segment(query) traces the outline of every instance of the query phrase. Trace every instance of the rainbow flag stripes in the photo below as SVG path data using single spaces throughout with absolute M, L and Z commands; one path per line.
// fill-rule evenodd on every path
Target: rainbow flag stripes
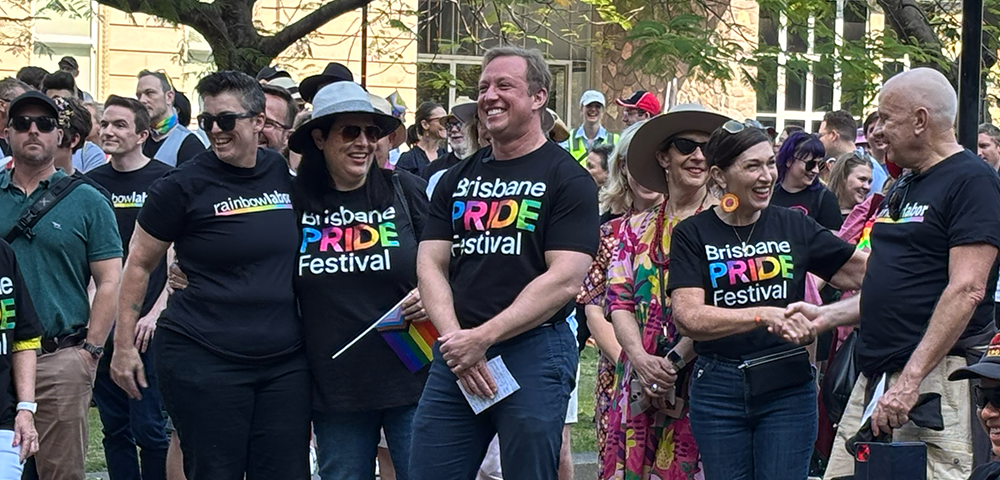
M 433 357 L 431 347 L 439 335 L 432 323 L 428 320 L 416 322 L 407 322 L 403 319 L 402 308 L 396 308 L 377 326 L 378 331 L 404 364 L 410 372 L 415 372 L 431 362 Z

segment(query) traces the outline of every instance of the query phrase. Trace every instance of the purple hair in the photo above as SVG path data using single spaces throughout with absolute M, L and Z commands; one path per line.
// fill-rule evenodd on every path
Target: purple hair
M 778 176 L 777 183 L 781 184 L 791 164 L 797 159 L 811 159 L 818 158 L 822 160 L 826 153 L 825 148 L 820 140 L 816 136 L 803 132 L 795 132 L 784 141 L 776 156 L 776 161 L 778 172 Z M 807 189 L 815 189 L 821 186 L 818 175 Z

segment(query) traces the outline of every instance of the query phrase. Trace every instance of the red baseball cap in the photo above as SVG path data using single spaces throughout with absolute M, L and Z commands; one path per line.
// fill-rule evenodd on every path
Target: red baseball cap
M 660 103 L 656 96 L 647 91 L 640 90 L 635 92 L 628 99 L 616 99 L 616 103 L 621 106 L 626 107 L 637 108 L 646 112 L 653 116 L 662 113 L 662 108 Z

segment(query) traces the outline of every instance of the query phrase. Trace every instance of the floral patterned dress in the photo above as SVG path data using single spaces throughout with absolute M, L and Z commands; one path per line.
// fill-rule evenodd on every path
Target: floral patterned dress
M 576 303 L 582 305 L 596 305 L 604 308 L 607 288 L 607 275 L 613 253 L 618 245 L 617 233 L 624 219 L 629 217 L 631 213 L 629 212 L 624 215 L 604 223 L 601 227 L 601 241 L 596 255 Z M 610 411 L 615 391 L 615 363 L 602 354 L 598 359 L 595 389 L 595 421 L 597 429 L 598 464 L 602 465 L 606 456 L 606 450 Z
M 652 409 L 635 416 L 630 416 L 629 395 L 632 366 L 623 352 L 616 366 L 615 378 L 617 383 L 610 415 L 605 459 L 600 474 L 600 480 L 672 480 L 700 478 L 699 452 L 691 428 L 686 406 L 681 419 L 672 419 Z M 607 307 L 609 311 L 622 310 L 634 313 L 640 331 L 643 346 L 648 353 L 655 353 L 658 342 L 664 338 L 673 341 L 679 336 L 672 320 L 668 297 L 660 292 L 665 287 L 671 234 L 679 219 L 664 218 L 662 205 L 631 217 L 620 229 L 618 235 L 619 245 L 613 255 L 609 272 Z M 683 383 L 684 370 L 677 382 Z M 662 228 L 656 228 L 657 222 L 662 222 Z M 657 245 L 656 236 L 662 237 Z M 683 388 L 677 396 L 683 396 Z

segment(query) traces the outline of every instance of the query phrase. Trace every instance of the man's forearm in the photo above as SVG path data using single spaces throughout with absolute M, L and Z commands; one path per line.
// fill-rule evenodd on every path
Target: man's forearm
M 92 303 L 88 328 L 87 342 L 99 346 L 103 346 L 107 339 L 111 329 L 114 324 L 117 306 L 116 303 L 119 288 L 118 277 L 113 281 L 104 281 L 97 285 L 95 295 Z
M 828 331 L 840 326 L 846 326 L 857 325 L 860 321 L 860 295 L 855 295 L 850 298 L 821 307 L 824 311 L 821 323 L 817 321 L 816 328 L 818 332 Z
M 11 357 L 13 378 L 16 395 L 16 401 L 21 402 L 35 402 L 35 390 L 36 370 L 37 354 L 35 350 L 24 350 L 22 351 L 14 352 Z
M 118 299 L 118 308 L 114 342 L 116 349 L 123 348 L 135 348 L 135 330 L 150 278 L 150 272 L 139 266 L 128 263 L 124 271 L 121 288 Z
M 526 286 L 516 298 L 512 304 L 493 318 L 478 327 L 493 343 L 512 338 L 545 322 L 568 304 L 579 293 L 580 283 L 565 279 L 562 273 L 549 269 Z
M 959 339 L 966 328 L 979 302 L 975 297 L 960 293 L 950 285 L 943 292 L 939 301 L 933 312 L 926 331 L 922 339 L 906 364 L 900 377 L 901 381 L 910 382 L 912 386 L 918 387 L 922 381 L 943 359 Z
M 445 335 L 461 328 L 455 312 L 453 294 L 448 279 L 443 271 L 437 268 L 427 268 L 421 270 L 418 288 L 424 308 L 430 320 L 441 336 Z

